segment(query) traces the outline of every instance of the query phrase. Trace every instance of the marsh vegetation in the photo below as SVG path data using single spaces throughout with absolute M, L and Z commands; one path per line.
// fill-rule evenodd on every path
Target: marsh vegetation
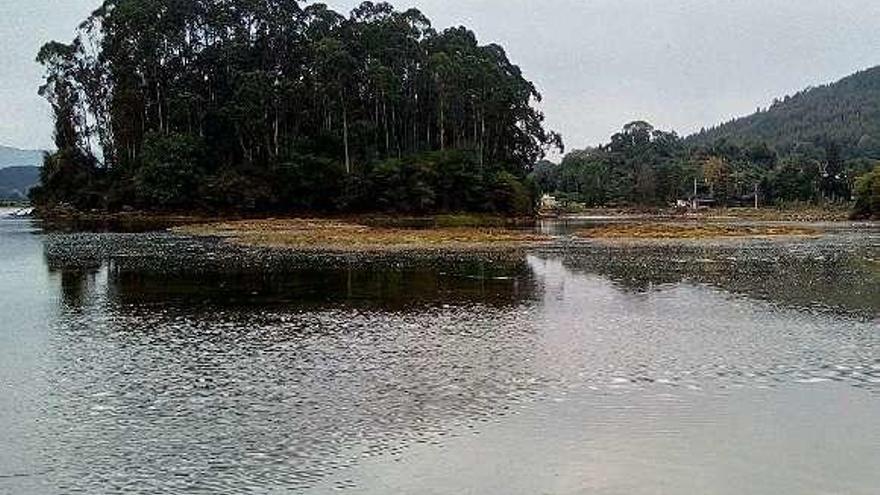
M 216 237 L 244 245 L 312 251 L 368 252 L 383 251 L 420 250 L 473 250 L 521 248 L 548 242 L 551 238 L 526 231 L 483 227 L 448 227 L 402 228 L 374 226 L 341 220 L 317 219 L 270 219 L 200 224 L 175 228 L 174 232 L 190 235 Z

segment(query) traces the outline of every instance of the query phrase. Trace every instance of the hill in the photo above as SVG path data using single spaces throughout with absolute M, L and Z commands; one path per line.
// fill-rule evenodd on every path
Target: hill
M 0 169 L 9 167 L 20 166 L 29 166 L 38 167 L 42 164 L 43 158 L 43 151 L 35 150 L 24 150 L 10 147 L 0 146 Z
M 723 140 L 740 146 L 765 142 L 781 155 L 796 153 L 818 157 L 823 155 L 828 144 L 833 143 L 839 147 L 844 158 L 880 158 L 880 66 L 857 73 L 834 83 L 808 89 L 776 101 L 768 108 L 751 115 L 705 130 L 688 138 L 688 143 L 694 145 L 711 145 Z
M 0 200 L 22 200 L 27 198 L 28 190 L 39 183 L 39 168 L 32 166 L 20 166 L 16 167 L 9 167 L 0 169 Z

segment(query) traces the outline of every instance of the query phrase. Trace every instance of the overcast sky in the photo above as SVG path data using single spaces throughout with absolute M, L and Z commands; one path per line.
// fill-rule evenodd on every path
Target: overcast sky
M 686 134 L 770 104 L 772 99 L 814 85 L 834 81 L 855 71 L 880 64 L 880 0 L 405 0 L 393 2 L 400 10 L 412 6 L 421 9 L 438 28 L 462 24 L 475 30 L 482 43 L 497 42 L 506 48 L 511 58 L 541 90 L 549 127 L 562 132 L 568 149 L 601 143 L 628 121 L 639 119 Z M 99 0 L 1 0 L 0 31 L 0 143 L 31 149 L 51 146 L 49 109 L 36 94 L 42 70 L 32 61 L 41 43 L 49 39 L 68 40 L 79 22 L 99 4 Z M 359 1 L 327 1 L 335 9 L 347 12 Z

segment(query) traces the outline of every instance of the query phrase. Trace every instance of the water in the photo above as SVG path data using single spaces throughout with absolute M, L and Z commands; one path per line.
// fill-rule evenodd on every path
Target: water
M 558 246 L 504 254 L 360 257 L 300 255 L 227 246 L 160 233 L 44 233 L 28 219 L 0 221 L 0 494 L 109 493 L 349 493 L 832 494 L 876 494 L 880 481 L 880 232 L 876 227 L 838 227 L 822 239 L 784 243 L 763 241 L 683 244 L 673 248 L 645 245 L 611 247 L 563 240 Z M 562 234 L 577 226 L 545 225 L 543 229 Z

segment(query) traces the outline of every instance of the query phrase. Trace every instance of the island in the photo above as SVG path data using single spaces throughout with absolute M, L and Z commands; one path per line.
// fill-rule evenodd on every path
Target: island
M 758 219 L 844 220 L 877 218 L 880 208 L 880 136 L 874 136 L 870 122 L 880 121 L 880 111 L 868 90 L 880 77 L 880 68 L 861 72 L 834 84 L 804 91 L 745 118 L 685 137 L 641 121 L 630 122 L 602 145 L 565 152 L 561 134 L 546 128 L 539 89 L 496 43 L 481 44 L 476 33 L 464 27 L 437 29 L 418 9 L 399 10 L 386 3 L 364 2 L 347 16 L 318 3 L 263 9 L 260 3 L 235 2 L 206 11 L 195 6 L 175 6 L 172 22 L 153 22 L 169 15 L 160 2 L 130 0 L 128 9 L 101 7 L 83 22 L 73 41 L 45 43 L 37 59 L 47 70 L 41 91 L 54 113 L 56 151 L 47 154 L 31 199 L 42 218 L 189 218 L 262 220 L 238 225 L 235 238 L 254 239 L 256 230 L 273 233 L 273 244 L 304 246 L 313 242 L 276 235 L 302 219 L 352 218 L 379 214 L 391 217 L 473 215 L 516 218 L 583 213 L 594 209 L 653 214 L 659 221 L 672 214 L 688 219 L 718 216 L 718 211 L 760 211 Z M 350 223 L 326 221 L 314 224 L 314 244 L 336 246 L 340 236 L 353 236 L 348 246 L 372 246 L 379 238 L 389 247 L 421 243 L 436 246 L 438 238 L 454 238 L 452 245 L 495 239 L 499 232 L 415 232 L 388 225 L 367 235 Z M 698 236 L 730 236 L 730 229 L 703 228 Z M 863 109 L 860 120 L 844 118 L 854 105 Z M 520 234 L 508 231 L 501 235 L 502 242 L 520 241 Z M 549 154 L 562 157 L 560 164 L 548 161 Z

